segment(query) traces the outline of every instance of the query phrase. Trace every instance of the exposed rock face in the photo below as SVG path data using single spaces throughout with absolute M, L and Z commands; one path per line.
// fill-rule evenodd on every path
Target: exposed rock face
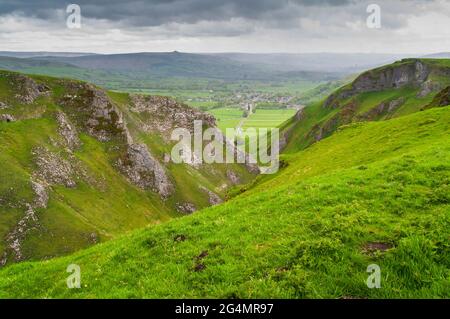
M 173 187 L 170 181 L 166 175 L 165 171 L 161 164 L 150 154 L 146 145 L 144 144 L 133 144 L 129 146 L 128 151 L 124 160 L 119 160 L 119 167 L 132 183 L 143 189 L 151 189 L 160 194 L 162 198 L 166 198 L 173 192 Z
M 21 102 L 25 104 L 30 104 L 34 102 L 40 95 L 45 94 L 50 90 L 47 86 L 41 84 L 37 84 L 34 80 L 24 75 L 18 74 L 11 74 L 13 84 L 17 92 L 18 92 L 15 97 Z
M 212 205 L 216 205 L 222 203 L 223 201 L 219 196 L 205 187 L 201 186 L 200 189 L 207 194 L 208 194 L 209 200 L 209 204 Z
M 418 98 L 424 97 L 435 91 L 437 91 L 441 89 L 441 85 L 430 80 L 426 81 L 427 82 L 422 83 L 420 92 L 417 95 Z
M 1 114 L 0 117 L 0 121 L 5 122 L 14 122 L 16 121 L 15 117 L 9 114 Z
M 391 114 L 392 113 L 402 105 L 406 102 L 404 97 L 400 97 L 400 98 L 389 101 L 383 102 L 369 111 L 362 115 L 361 118 L 371 120 L 375 119 L 380 116 L 387 114 Z
M 151 117 L 147 118 L 145 124 L 145 130 L 158 133 L 168 142 L 170 139 L 173 129 L 178 128 L 184 128 L 193 133 L 194 129 L 194 121 L 198 120 L 202 121 L 204 127 L 215 128 L 216 123 L 215 118 L 211 115 L 191 108 L 168 97 L 157 96 L 131 95 L 133 105 L 132 110 L 138 113 L 146 113 L 151 114 Z M 252 173 L 257 174 L 260 172 L 259 167 L 255 164 L 250 163 L 249 157 L 246 153 L 246 168 Z M 185 158 L 184 162 L 199 169 L 199 160 L 195 158 L 195 153 L 191 151 L 192 159 Z M 234 149 L 235 156 L 240 152 L 232 142 L 225 142 Z M 217 137 L 222 136 L 223 140 L 226 141 L 225 136 L 216 128 Z
M 38 179 L 44 181 L 49 184 L 63 185 L 70 188 L 76 186 L 76 183 L 73 178 L 74 173 L 74 169 L 72 165 L 69 161 L 64 159 L 57 154 L 53 153 L 42 147 L 36 147 L 33 151 L 38 169 L 35 174 Z
M 360 93 L 377 91 L 395 88 L 400 88 L 409 85 L 419 87 L 425 82 L 426 82 L 430 73 L 430 70 L 428 66 L 419 60 L 410 59 L 412 60 L 403 60 L 400 64 L 373 70 L 364 73 L 355 80 L 350 87 L 345 88 L 331 95 L 324 104 L 324 107 L 329 108 L 334 108 L 339 107 L 339 100 L 345 99 Z
M 159 132 L 166 140 L 170 140 L 170 134 L 174 128 L 185 128 L 192 132 L 193 132 L 194 120 L 202 120 L 204 126 L 211 127 L 215 127 L 215 118 L 211 115 L 191 108 L 185 105 L 179 103 L 172 98 L 159 96 L 154 96 L 132 95 L 131 97 L 133 105 L 132 110 L 138 113 L 142 113 L 147 112 L 153 116 L 146 121 L 146 130 Z
M 19 221 L 12 231 L 6 236 L 6 249 L 0 261 L 0 267 L 5 265 L 10 257 L 17 261 L 25 260 L 22 250 L 22 243 L 29 232 L 39 227 L 38 217 L 34 209 L 41 208 L 47 208 L 48 195 L 45 187 L 41 184 L 31 180 L 31 186 L 36 196 L 34 201 L 32 204 L 26 203 L 25 206 L 26 209 L 25 214 Z
M 38 219 L 35 212 L 33 208 L 30 204 L 27 204 L 27 208 L 26 212 L 24 216 L 18 223 L 11 233 L 7 234 L 6 241 L 7 247 L 4 254 L 3 258 L 0 262 L 0 266 L 5 265 L 8 259 L 8 255 L 12 253 L 15 261 L 20 261 L 24 259 L 23 253 L 22 252 L 21 245 L 26 236 L 28 232 L 37 227 Z
M 86 129 L 90 135 L 103 142 L 108 141 L 119 136 L 125 139 L 127 138 L 126 128 L 121 113 L 113 103 L 112 104 L 105 92 L 90 84 L 78 83 L 71 83 L 68 87 L 69 94 L 67 94 L 58 102 L 64 107 L 70 108 L 71 112 L 82 119 L 78 124 Z
M 69 108 L 73 112 L 77 110 L 81 111 L 82 115 L 85 120 L 77 123 L 91 135 L 100 141 L 105 142 L 114 139 L 118 140 L 122 143 L 121 147 L 124 153 L 117 163 L 119 170 L 127 177 L 130 182 L 143 189 L 148 189 L 157 192 L 165 199 L 172 193 L 173 187 L 162 165 L 153 157 L 145 144 L 139 144 L 134 142 L 120 111 L 111 101 L 108 97 L 105 92 L 89 84 L 77 83 L 72 83 L 69 88 L 70 94 L 66 95 L 61 102 L 62 105 Z M 60 115 L 58 121 L 60 125 L 60 132 L 72 148 L 78 146 L 79 144 L 75 128 L 68 120 Z M 138 104 L 140 109 L 146 105 Z
M 70 150 L 73 150 L 79 147 L 81 143 L 80 142 L 75 126 L 69 122 L 69 121 L 63 112 L 59 112 L 56 114 L 56 118 L 58 123 L 59 128 L 59 132 L 63 138 L 64 138 L 67 146 Z
M 195 205 L 191 203 L 187 202 L 185 203 L 177 203 L 176 206 L 178 212 L 185 214 L 190 214 L 194 213 L 197 209 Z
M 33 190 L 36 195 L 35 201 L 33 206 L 37 208 L 47 208 L 47 205 L 49 198 L 46 188 L 41 184 L 37 182 L 33 181 L 31 181 Z
M 0 101 L 0 110 L 5 109 L 9 108 L 7 107 L 9 106 L 5 103 Z
M 239 176 L 232 170 L 228 169 L 226 172 L 227 177 L 230 181 L 232 183 L 236 185 L 240 183 L 241 182 Z
M 423 108 L 424 109 L 426 109 L 434 107 L 441 107 L 450 105 L 450 85 L 443 90 L 437 94 L 431 103 Z

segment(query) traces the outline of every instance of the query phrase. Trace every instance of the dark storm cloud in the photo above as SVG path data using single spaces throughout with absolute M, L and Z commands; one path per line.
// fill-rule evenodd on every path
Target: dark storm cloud
M 81 5 L 83 17 L 115 21 L 119 21 L 131 26 L 156 26 L 172 22 L 181 23 L 195 23 L 199 21 L 224 21 L 233 18 L 238 18 L 267 21 L 268 23 L 277 22 L 281 25 L 288 25 L 290 21 L 295 19 L 302 15 L 307 7 L 343 6 L 355 1 L 351 0 L 146 0 L 133 0 L 129 1 L 119 0 L 98 1 L 78 0 L 71 2 Z M 38 1 L 34 0 L 0 0 L 0 15 L 10 13 L 22 13 L 27 16 L 31 16 L 46 19 L 53 19 L 57 10 L 64 10 L 70 2 L 53 0 Z

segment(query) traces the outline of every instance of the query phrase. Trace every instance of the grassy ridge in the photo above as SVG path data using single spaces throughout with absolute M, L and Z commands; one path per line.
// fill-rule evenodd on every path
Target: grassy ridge
M 449 181 L 450 177 L 450 107 L 444 107 L 386 121 L 351 125 L 339 130 L 336 134 L 287 159 L 289 166 L 281 174 L 221 206 L 213 207 L 194 215 L 142 230 L 70 256 L 43 262 L 23 263 L 0 270 L 0 297 L 57 297 L 80 298 L 109 297 L 174 297 L 178 298 L 201 297 L 253 297 L 312 298 L 367 297 L 371 298 L 446 297 L 450 296 L 450 249 L 449 245 L 450 213 Z M 82 288 L 69 290 L 66 286 L 66 267 L 73 262 L 81 266 Z M 381 289 L 368 289 L 365 283 L 368 274 L 365 269 L 372 263 L 379 264 L 382 272 Z M 376 244 L 382 244 L 387 250 L 370 250 Z
M 284 151 L 292 154 L 307 147 L 317 141 L 331 135 L 339 127 L 353 122 L 383 120 L 402 116 L 414 113 L 430 103 L 440 91 L 450 85 L 450 79 L 448 75 L 450 71 L 450 60 L 416 59 L 407 59 L 365 72 L 353 82 L 342 87 L 335 92 L 336 96 L 343 92 L 350 90 L 356 82 L 362 77 L 377 79 L 381 79 L 400 67 L 407 65 L 413 66 L 418 60 L 430 70 L 426 83 L 419 85 L 410 83 L 400 88 L 394 86 L 386 89 L 366 89 L 346 97 L 339 97 L 330 105 L 326 105 L 327 99 L 316 101 L 306 107 L 300 121 L 290 123 L 286 129 L 291 129 L 289 142 Z M 427 83 L 435 87 L 428 92 L 423 89 L 423 85 Z M 384 105 L 388 105 L 390 107 L 379 108 Z

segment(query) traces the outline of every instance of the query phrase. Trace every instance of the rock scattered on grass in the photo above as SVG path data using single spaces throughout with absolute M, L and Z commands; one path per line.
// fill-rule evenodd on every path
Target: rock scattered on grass
M 375 254 L 378 252 L 385 252 L 388 250 L 393 248 L 393 245 L 389 243 L 375 242 L 369 242 L 364 245 L 362 249 L 364 253 L 371 255 Z
M 14 122 L 16 121 L 15 117 L 9 114 L 1 114 L 0 117 L 0 121 L 5 122 Z
M 177 235 L 175 236 L 174 241 L 178 242 L 182 242 L 186 240 L 187 238 L 185 235 L 181 234 L 182 235 Z
M 194 213 L 197 209 L 195 205 L 191 203 L 187 202 L 183 203 L 177 203 L 176 206 L 177 211 L 184 214 L 190 214 Z

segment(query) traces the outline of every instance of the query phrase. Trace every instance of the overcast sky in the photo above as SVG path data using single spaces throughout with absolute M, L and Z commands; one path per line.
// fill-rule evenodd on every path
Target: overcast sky
M 450 0 L 374 0 L 370 1 L 350 0 L 135 0 L 105 0 L 101 1 L 73 0 L 81 9 L 81 29 L 71 29 L 66 26 L 67 14 L 66 9 L 69 2 L 53 0 L 0 0 L 0 51 L 72 51 L 112 53 L 117 52 L 165 51 L 204 52 L 344 52 L 397 53 L 426 53 L 450 51 Z M 368 16 L 367 7 L 374 2 L 381 7 L 381 29 L 369 29 L 366 22 Z

